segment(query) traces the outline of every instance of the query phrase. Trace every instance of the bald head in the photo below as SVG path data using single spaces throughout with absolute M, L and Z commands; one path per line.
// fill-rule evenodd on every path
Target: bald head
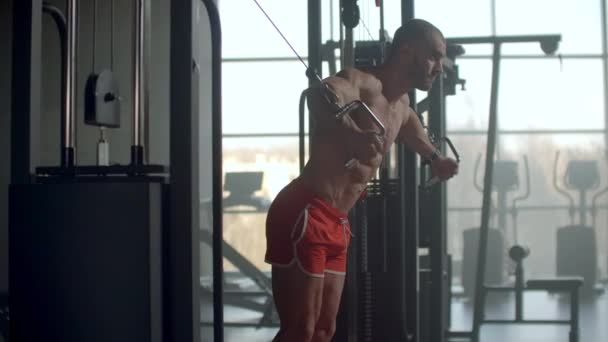
M 427 21 L 420 19 L 411 19 L 396 31 L 392 42 L 391 51 L 398 51 L 403 45 L 414 46 L 418 46 L 422 43 L 428 42 L 432 40 L 434 34 L 438 34 L 443 39 L 444 39 L 443 35 L 439 29 Z
M 424 20 L 418 19 L 412 19 L 399 28 L 396 32 L 391 45 L 388 57 L 384 64 L 384 68 L 388 73 L 398 77 L 401 88 L 426 90 L 430 89 L 434 80 L 442 71 L 442 61 L 446 54 L 446 44 L 445 39 L 440 30 L 430 23 Z

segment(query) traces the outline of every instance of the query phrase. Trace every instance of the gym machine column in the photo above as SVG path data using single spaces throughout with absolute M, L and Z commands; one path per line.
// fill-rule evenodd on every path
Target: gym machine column
M 419 193 L 420 205 L 419 248 L 425 248 L 429 253 L 420 257 L 420 307 L 419 315 L 420 325 L 420 341 L 442 341 L 447 330 L 449 321 L 446 314 L 449 310 L 449 293 L 450 279 L 448 279 L 449 269 L 446 240 L 447 239 L 446 222 L 447 207 L 446 202 L 446 184 L 440 184 Z M 444 81 L 443 74 L 435 80 L 429 94 L 429 130 L 440 136 L 445 136 L 445 112 Z M 421 180 L 426 179 L 423 168 L 421 168 Z M 445 155 L 445 146 L 440 146 L 440 148 Z
M 444 341 L 449 328 L 450 312 L 451 259 L 447 252 L 447 189 L 446 184 L 436 184 L 429 186 L 433 181 L 426 181 L 429 177 L 428 168 L 422 167 L 420 171 L 421 184 L 419 194 L 420 219 L 419 230 L 419 251 L 426 251 L 420 255 L 420 308 L 419 312 L 420 336 L 420 341 Z M 446 142 L 457 161 L 461 158 L 448 138 L 438 139 L 446 136 L 446 96 L 456 95 L 456 88 L 459 83 L 464 91 L 465 80 L 459 78 L 459 69 L 455 62 L 456 57 L 464 53 L 464 49 L 458 45 L 447 45 L 446 57 L 443 61 L 444 72 L 435 81 L 427 97 L 418 103 L 418 113 L 428 112 L 428 133 L 432 140 L 443 153 L 447 155 Z
M 163 177 L 153 176 L 143 178 L 84 176 L 102 173 L 92 171 L 93 167 L 79 167 L 75 165 L 76 79 L 77 24 L 78 1 L 70 0 L 67 7 L 67 57 L 62 96 L 62 140 L 61 165 L 57 167 L 39 167 L 32 173 L 32 167 L 39 160 L 13 143 L 13 155 L 21 154 L 20 159 L 28 155 L 28 166 L 14 171 L 10 188 L 9 217 L 10 247 L 9 255 L 10 289 L 9 305 L 11 309 L 10 338 L 17 341 L 47 340 L 52 341 L 100 341 L 104 340 L 125 341 L 161 341 L 162 333 L 162 261 L 161 238 L 165 204 L 163 200 L 166 187 Z M 37 31 L 41 30 L 39 14 L 42 10 L 38 1 L 16 3 L 14 22 L 31 22 Z M 23 43 L 42 44 L 32 29 L 31 36 L 15 43 L 15 53 L 29 54 L 29 73 L 39 73 L 41 61 L 33 59 L 40 54 L 23 49 Z M 13 95 L 15 103 L 38 100 L 40 93 L 17 90 Z M 15 138 L 26 131 L 25 136 L 28 140 L 38 134 L 38 130 L 22 126 L 13 131 Z M 28 113 L 13 111 L 13 116 L 40 116 L 33 104 Z M 15 75 L 19 75 L 20 59 L 14 59 Z
M 40 106 L 40 62 L 42 0 L 14 1 L 13 94 L 11 152 L 12 163 L 9 208 L 9 269 L 10 275 L 11 341 L 191 341 L 200 340 L 198 289 L 198 166 L 198 76 L 192 62 L 192 0 L 175 0 L 171 2 L 171 59 L 170 174 L 166 166 L 140 164 L 140 150 L 131 164 L 99 167 L 76 165 L 74 156 L 76 68 L 75 64 L 77 0 L 68 0 L 68 60 L 67 93 L 64 99 L 68 116 L 64 121 L 61 166 L 37 167 Z M 222 278 L 221 225 L 222 172 L 221 167 L 220 47 L 219 18 L 214 2 L 203 1 L 210 17 L 213 48 L 212 103 L 213 167 L 214 278 Z M 214 340 L 222 341 L 222 281 L 214 283 Z M 137 0 L 139 10 L 144 9 L 148 0 Z
M 417 157 L 415 153 L 408 150 L 402 145 L 398 145 L 398 151 L 399 193 L 401 209 L 400 223 L 402 231 L 401 240 L 403 252 L 401 256 L 403 264 L 400 275 L 404 284 L 404 298 L 399 299 L 403 308 L 403 319 L 405 323 L 405 336 L 398 336 L 401 340 L 412 342 L 420 342 L 420 325 L 419 314 L 420 310 L 419 293 L 419 258 L 418 254 L 419 238 L 419 200 L 418 187 L 419 181 Z M 415 17 L 414 8 L 414 0 L 401 0 L 401 20 L 403 25 Z M 414 90 L 409 93 L 411 106 L 417 111 L 416 105 L 417 101 Z

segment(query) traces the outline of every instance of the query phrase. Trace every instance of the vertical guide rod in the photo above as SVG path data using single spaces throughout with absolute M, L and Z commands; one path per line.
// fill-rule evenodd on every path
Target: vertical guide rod
M 405 285 L 405 292 L 401 304 L 402 308 L 403 332 L 406 342 L 416 342 L 420 341 L 419 330 L 419 261 L 418 256 L 419 238 L 418 193 L 417 156 L 400 144 L 398 148 L 399 157 L 400 201 L 404 207 L 401 213 L 404 232 L 404 252 L 403 256 L 405 269 L 400 279 Z M 401 13 L 402 25 L 415 17 L 414 0 L 401 0 Z M 408 94 L 410 99 L 410 105 L 416 111 L 416 95 L 414 90 Z
M 144 130 L 148 109 L 148 91 L 147 80 L 148 54 L 149 44 L 146 44 L 148 32 L 146 31 L 149 27 L 147 21 L 149 17 L 149 0 L 136 0 L 135 5 L 135 18 L 133 28 L 135 44 L 135 50 L 133 56 L 133 121 L 132 125 L 133 137 L 131 152 L 131 164 L 138 165 L 143 163 L 144 137 Z
M 66 130 L 65 124 L 66 120 L 67 92 L 67 80 L 68 78 L 66 64 L 67 66 L 67 23 L 66 18 L 61 10 L 47 2 L 43 2 L 43 12 L 50 15 L 56 24 L 59 35 L 61 52 L 60 55 L 61 60 L 60 95 L 60 115 L 61 119 L 60 124 L 61 135 L 60 152 L 60 157 L 61 167 L 67 167 L 70 159 L 70 150 L 67 149 L 65 144 Z
M 65 132 L 62 143 L 64 152 L 62 154 L 62 165 L 69 167 L 74 165 L 75 153 L 75 133 L 76 127 L 75 123 L 76 111 L 76 87 L 77 79 L 76 75 L 77 57 L 78 21 L 78 0 L 68 0 L 68 19 L 67 30 L 68 34 L 67 45 L 66 86 L 67 95 L 64 99 L 66 109 L 65 114 L 63 131 Z
M 607 14 L 608 8 L 606 0 L 601 0 L 601 16 L 602 38 L 602 54 L 603 70 L 604 92 L 604 122 L 605 158 L 608 159 L 608 23 Z

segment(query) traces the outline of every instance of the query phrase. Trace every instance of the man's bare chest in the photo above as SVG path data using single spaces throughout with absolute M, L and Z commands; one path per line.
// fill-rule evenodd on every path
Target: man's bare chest
M 383 124 L 386 130 L 384 138 L 390 144 L 394 141 L 399 132 L 407 113 L 408 108 L 404 101 L 399 101 L 391 102 L 387 101 L 385 97 L 381 95 L 377 95 L 373 96 L 362 96 L 361 98 L 368 106 Z M 364 113 L 358 113 L 361 123 L 360 125 L 362 129 L 373 129 L 374 125 L 369 118 L 363 118 Z

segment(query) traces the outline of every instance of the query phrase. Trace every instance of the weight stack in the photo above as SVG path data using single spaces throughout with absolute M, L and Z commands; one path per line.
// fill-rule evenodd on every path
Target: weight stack
M 371 279 L 369 287 L 369 297 L 371 313 L 372 341 L 408 341 L 407 305 L 408 291 L 416 291 L 414 284 L 407 284 L 406 272 L 417 272 L 417 270 L 408 270 L 406 266 L 406 252 L 404 247 L 408 238 L 401 222 L 401 213 L 404 207 L 400 200 L 398 180 L 388 179 L 386 180 L 375 180 L 368 185 L 367 208 L 367 243 L 369 275 Z M 362 277 L 361 281 L 370 281 Z
M 350 214 L 349 218 L 354 236 L 349 249 L 348 263 L 346 281 L 337 321 L 337 330 L 332 342 L 394 341 L 402 339 L 406 334 L 407 325 L 405 314 L 406 303 L 405 264 L 403 245 L 404 233 L 398 216 L 401 206 L 397 192 L 397 182 L 392 180 L 383 184 L 378 181 L 374 181 L 368 185 L 368 194 L 364 200 L 360 200 Z
M 10 341 L 112 342 L 162 342 L 163 325 L 162 306 L 162 230 L 164 218 L 166 185 L 158 181 L 74 181 L 47 184 L 11 185 L 9 229 L 10 239 L 9 264 L 10 280 Z

